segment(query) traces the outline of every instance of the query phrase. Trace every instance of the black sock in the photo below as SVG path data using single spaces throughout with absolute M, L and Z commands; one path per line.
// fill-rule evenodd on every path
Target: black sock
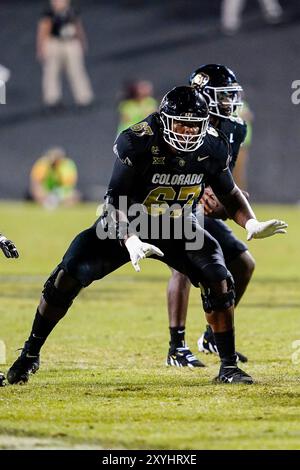
M 171 352 L 173 350 L 174 350 L 179 347 L 184 347 L 185 345 L 185 326 L 181 326 L 183 327 L 171 327 L 169 328 L 170 332 L 170 343 L 169 343 Z
M 236 365 L 235 341 L 235 336 L 234 329 L 224 332 L 218 333 L 214 333 L 214 335 L 217 347 L 222 364 L 223 365 Z
M 37 311 L 33 323 L 32 330 L 27 342 L 28 348 L 28 352 L 34 355 L 39 354 L 41 348 L 57 322 L 54 322 L 46 318 L 40 314 L 38 310 Z

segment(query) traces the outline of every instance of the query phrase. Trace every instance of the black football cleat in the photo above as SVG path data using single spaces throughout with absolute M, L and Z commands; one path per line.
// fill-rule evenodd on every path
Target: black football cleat
M 168 366 L 179 367 L 187 367 L 192 368 L 205 367 L 205 365 L 194 356 L 187 346 L 183 347 L 179 347 L 174 350 L 169 350 L 168 357 L 167 355 L 166 365 Z
M 201 335 L 197 342 L 198 348 L 199 351 L 208 354 L 210 353 L 218 355 L 218 351 L 217 348 L 211 327 L 207 325 L 205 332 Z
M 4 387 L 6 385 L 5 381 L 5 377 L 3 373 L 0 372 L 0 387 Z
M 10 384 L 23 384 L 28 382 L 30 374 L 35 374 L 39 368 L 40 364 L 40 359 L 39 354 L 35 355 L 31 355 L 29 352 L 29 347 L 28 342 L 25 342 L 24 346 L 19 357 L 13 364 L 7 373 L 7 379 Z
M 207 354 L 211 353 L 214 354 L 219 355 L 218 352 L 213 333 L 211 328 L 208 324 L 205 331 L 198 340 L 197 344 L 198 346 L 198 350 Z M 248 358 L 240 352 L 236 351 L 236 354 L 240 362 L 244 363 L 248 362 Z
M 213 381 L 215 383 L 219 383 L 246 384 L 253 384 L 254 382 L 251 376 L 246 373 L 242 370 L 237 367 L 236 365 L 228 366 L 221 365 L 220 369 L 219 374 Z

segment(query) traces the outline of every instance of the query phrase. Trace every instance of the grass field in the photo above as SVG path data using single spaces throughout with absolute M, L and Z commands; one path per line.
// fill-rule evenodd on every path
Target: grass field
M 136 274 L 130 264 L 81 293 L 69 313 L 51 335 L 43 350 L 41 370 L 24 386 L 10 386 L 0 389 L 0 448 L 75 447 L 95 448 L 158 449 L 300 449 L 300 351 L 293 348 L 293 342 L 300 339 L 299 319 L 300 307 L 300 252 L 298 243 L 300 230 L 299 207 L 263 206 L 256 208 L 259 218 L 283 217 L 289 224 L 289 234 L 271 239 L 252 241 L 249 246 L 257 261 L 256 274 L 236 315 L 237 347 L 250 358 L 245 368 L 257 381 L 253 386 L 212 385 L 211 380 L 218 372 L 217 357 L 201 357 L 208 367 L 200 370 L 179 370 L 164 366 L 168 345 L 168 331 L 165 294 L 169 271 L 163 264 L 149 260 L 143 261 L 141 273 Z M 72 236 L 95 220 L 95 205 L 90 205 L 54 212 L 44 212 L 30 205 L 1 203 L 0 208 L 1 230 L 17 243 L 22 257 L 16 261 L 0 259 L 1 298 L 0 303 L 0 339 L 5 341 L 7 349 L 7 364 L 0 367 L 5 371 L 17 355 L 16 349 L 22 346 L 31 326 L 43 282 L 60 259 Z M 187 328 L 189 345 L 196 353 L 196 341 L 205 323 L 197 289 L 192 289 Z M 237 227 L 236 231 L 245 240 L 245 233 Z

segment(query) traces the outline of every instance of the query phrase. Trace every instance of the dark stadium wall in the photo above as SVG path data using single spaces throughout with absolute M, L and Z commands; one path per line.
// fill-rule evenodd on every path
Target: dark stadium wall
M 201 64 L 207 62 L 225 63 L 236 71 L 245 89 L 248 101 L 255 115 L 253 142 L 249 164 L 249 188 L 253 201 L 295 203 L 300 200 L 299 180 L 300 170 L 300 106 L 292 103 L 292 82 L 300 78 L 299 55 L 300 1 L 285 0 L 285 22 L 275 27 L 266 25 L 252 2 L 245 14 L 245 23 L 240 33 L 232 37 L 225 37 L 219 33 L 219 1 L 201 2 L 181 0 L 141 2 L 134 0 L 104 2 L 87 0 L 78 2 L 89 39 L 90 49 L 87 58 L 87 63 L 97 97 L 96 105 L 90 110 L 79 112 L 75 109 L 69 92 L 66 87 L 66 110 L 57 115 L 44 114 L 41 107 L 41 69 L 35 58 L 35 30 L 40 11 L 47 2 L 27 0 L 23 1 L 1 1 L 0 23 L 0 39 L 2 46 L 0 62 L 11 70 L 11 78 L 7 87 L 7 105 L 0 105 L 0 145 L 1 151 L 0 198 L 23 199 L 28 187 L 28 178 L 32 164 L 43 151 L 52 146 L 63 145 L 78 165 L 80 175 L 79 186 L 87 199 L 101 199 L 110 174 L 114 158 L 112 148 L 117 126 L 117 96 L 124 80 L 131 78 L 152 79 L 158 99 L 173 86 L 186 83 L 190 72 Z

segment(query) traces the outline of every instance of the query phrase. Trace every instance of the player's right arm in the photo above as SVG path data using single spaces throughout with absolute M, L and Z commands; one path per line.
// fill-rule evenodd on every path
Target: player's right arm
M 133 143 L 126 131 L 118 136 L 114 149 L 117 157 L 105 199 L 104 214 L 108 227 L 108 232 L 116 233 L 117 237 L 126 247 L 129 253 L 133 267 L 138 272 L 140 271 L 139 262 L 142 259 L 152 255 L 163 256 L 163 253 L 156 247 L 150 244 L 142 242 L 136 234 L 130 230 L 130 226 L 127 214 L 122 206 L 122 200 L 127 203 L 129 210 L 129 205 L 132 200 L 137 180 L 141 175 L 141 168 L 137 162 L 138 155 Z
M 0 247 L 4 254 L 7 258 L 18 258 L 19 256 L 19 254 L 15 245 L 12 241 L 7 239 L 4 235 L 0 233 Z

